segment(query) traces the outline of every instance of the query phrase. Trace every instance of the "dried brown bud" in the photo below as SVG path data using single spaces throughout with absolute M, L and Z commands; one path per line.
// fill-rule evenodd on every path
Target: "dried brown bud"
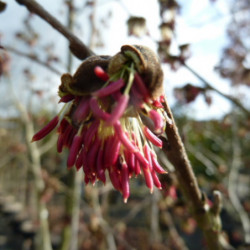
M 156 98 L 163 94 L 163 74 L 160 63 L 155 53 L 150 49 L 148 47 L 136 45 L 125 45 L 121 47 L 121 51 L 112 57 L 104 56 L 92 56 L 83 61 L 83 62 L 79 67 L 74 75 L 66 74 L 62 75 L 61 80 L 62 83 L 59 88 L 59 92 L 60 96 L 67 94 L 71 94 L 81 96 L 89 94 L 101 88 L 105 82 L 98 77 L 96 75 L 94 70 L 96 66 L 100 66 L 104 71 L 107 71 L 110 76 L 115 75 L 120 71 L 130 62 L 134 63 L 135 68 L 142 78 L 148 89 L 151 97 Z
M 82 63 L 72 77 L 70 74 L 66 74 L 62 75 L 61 80 L 61 84 L 59 88 L 59 92 L 65 93 L 69 93 L 75 95 L 82 96 L 90 93 L 99 89 L 103 86 L 104 82 L 94 74 L 94 67 L 99 66 L 106 70 L 108 66 L 110 57 L 106 56 L 91 56 L 82 62 Z
M 163 72 L 158 58 L 154 52 L 146 46 L 134 45 L 135 46 L 129 45 L 125 45 L 121 47 L 121 52 L 117 53 L 114 57 L 111 58 L 108 68 L 108 72 L 110 75 L 114 74 L 119 71 L 123 67 L 126 62 L 133 61 L 135 64 L 136 69 L 143 79 L 146 85 L 150 92 L 150 95 L 155 98 L 163 94 Z
M 0 1 L 0 12 L 6 11 L 5 10 L 7 6 L 8 5 L 4 2 Z

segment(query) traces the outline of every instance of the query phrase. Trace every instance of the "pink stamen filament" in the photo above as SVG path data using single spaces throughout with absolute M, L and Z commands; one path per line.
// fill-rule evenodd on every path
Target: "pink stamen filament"
M 162 94 L 160 97 L 160 101 L 161 103 L 165 103 L 165 98 Z
M 122 88 L 125 84 L 123 80 L 124 79 L 118 79 L 120 80 L 111 83 L 107 86 L 96 91 L 91 95 L 93 96 L 100 97 L 104 97 L 112 94 L 116 92 Z
M 82 153 L 82 154 L 83 170 L 85 174 L 85 176 L 91 177 L 92 176 L 91 169 L 88 163 L 87 156 L 88 153 L 85 147 L 84 146 Z
M 126 135 L 122 128 L 122 127 L 119 120 L 114 124 L 114 128 L 117 135 L 121 142 L 125 147 L 128 151 L 132 152 L 136 152 L 137 150 L 136 148 Z
M 158 173 L 161 174 L 165 174 L 168 172 L 162 168 L 158 162 L 154 153 L 151 151 L 151 156 L 153 169 Z
M 89 98 L 85 98 L 83 97 L 80 101 L 75 111 L 74 110 L 73 119 L 76 120 L 78 122 L 84 121 L 89 113 L 90 109 L 89 100 Z
M 98 151 L 97 162 L 97 178 L 100 179 L 105 185 L 106 179 L 105 174 L 105 170 L 103 160 L 104 156 L 104 152 L 103 148 L 100 148 L 99 153 Z
M 156 110 L 150 110 L 149 112 L 149 116 L 152 120 L 154 123 L 155 128 L 155 132 L 159 132 L 158 133 L 162 131 L 164 125 L 162 117 Z
M 110 166 L 111 165 L 110 162 L 111 162 L 110 160 L 111 150 L 110 150 L 113 144 L 114 140 L 114 136 L 109 136 L 105 139 L 104 148 L 104 166 L 105 168 Z
M 99 119 L 106 120 L 110 117 L 110 114 L 102 110 L 99 106 L 97 99 L 94 97 L 92 97 L 90 101 L 90 107 L 95 117 Z
M 117 101 L 120 99 L 120 98 L 122 94 L 120 91 L 117 91 L 113 93 L 112 96 L 116 102 Z
M 85 136 L 84 139 L 84 146 L 88 149 L 95 135 L 95 134 L 97 131 L 99 125 L 99 121 L 96 121 L 92 122 L 92 123 L 87 131 Z
M 119 190 L 120 192 L 122 189 L 122 187 L 120 179 L 120 174 L 117 169 L 119 168 L 117 166 L 113 167 L 113 165 L 109 170 L 109 176 L 112 183 L 115 189 Z
M 135 98 L 142 100 L 143 98 L 143 93 L 139 91 L 136 85 L 137 84 L 133 84 L 131 88 L 131 91 Z
M 58 133 L 63 133 L 61 132 L 65 131 L 66 127 L 70 124 L 69 123 L 65 118 L 63 118 L 57 130 Z
M 141 172 L 139 161 L 136 159 L 135 160 L 135 170 L 134 171 L 136 176 L 138 176 Z
M 134 174 L 135 168 L 135 157 L 134 153 L 128 152 L 130 151 L 125 150 L 124 153 L 125 158 L 128 168 L 130 177 L 132 174 L 133 172 Z
M 141 108 L 142 108 L 143 104 L 143 97 L 139 91 L 137 90 L 135 85 L 133 85 L 131 89 L 132 96 L 131 98 L 132 102 L 136 107 Z
M 147 159 L 145 159 L 145 158 L 141 152 L 139 151 L 137 151 L 133 153 L 135 154 L 135 155 L 138 160 L 141 164 L 142 168 L 148 168 L 149 167 L 149 163 Z
M 74 137 L 77 133 L 76 129 L 72 126 L 71 125 L 68 133 L 66 137 L 65 135 L 64 146 L 65 146 L 69 148 L 71 147 L 73 140 Z
M 115 164 L 118 158 L 120 149 L 121 142 L 115 137 L 113 142 L 107 150 L 108 151 L 107 154 L 107 160 L 106 162 L 107 166 L 110 166 Z
M 160 139 L 152 132 L 151 131 L 148 127 L 145 126 L 143 130 L 144 134 L 148 140 L 154 144 L 156 146 L 160 148 L 162 148 L 163 143 L 162 143 L 161 139 Z
M 127 107 L 129 99 L 129 95 L 128 95 L 124 94 L 126 95 L 121 95 L 115 107 L 110 116 L 107 120 L 107 122 L 109 125 L 113 125 L 114 124 L 121 118 Z
M 87 156 L 88 164 L 90 168 L 92 173 L 96 173 L 97 161 L 98 152 L 100 148 L 101 142 L 98 138 L 96 138 L 93 143 L 88 150 Z
M 150 168 L 143 168 L 143 171 L 146 184 L 150 190 L 151 194 L 153 191 L 153 181 L 151 173 L 149 169 Z
M 157 108 L 163 108 L 163 107 L 162 103 L 158 100 L 153 100 L 153 101 L 152 105 L 156 107 Z
M 63 147 L 67 146 L 69 145 L 70 135 L 71 137 L 71 132 L 73 132 L 73 128 L 69 122 L 65 128 L 65 130 L 61 132 L 59 137 L 58 139 L 57 146 L 58 152 L 62 152 Z
M 69 169 L 70 168 L 74 165 L 78 154 L 82 145 L 83 141 L 83 137 L 79 135 L 76 135 L 73 140 L 72 144 L 70 148 L 68 157 L 67 161 L 67 165 Z
M 82 167 L 83 163 L 83 153 L 84 147 L 82 147 L 79 153 L 75 163 L 76 169 L 78 170 Z
M 160 181 L 157 175 L 154 170 L 152 171 L 151 172 L 151 173 L 154 185 L 159 189 L 162 189 L 162 186 Z
M 63 134 L 59 134 L 57 142 L 57 152 L 60 153 L 62 152 L 63 148 L 63 142 L 64 138 Z
M 150 153 L 150 150 L 147 144 L 143 147 L 144 153 L 144 154 L 149 163 L 148 165 L 150 170 L 151 172 L 153 168 L 152 164 L 152 161 Z

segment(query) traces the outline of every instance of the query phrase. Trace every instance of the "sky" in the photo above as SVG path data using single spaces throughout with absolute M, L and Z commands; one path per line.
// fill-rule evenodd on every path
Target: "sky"
M 230 12 L 227 0 L 217 0 L 212 5 L 210 0 L 178 0 L 181 7 L 181 11 L 177 18 L 176 33 L 176 37 L 172 47 L 174 54 L 178 44 L 190 43 L 192 56 L 187 63 L 196 71 L 214 86 L 225 93 L 230 94 L 236 93 L 227 81 L 220 78 L 214 70 L 215 66 L 219 61 L 222 50 L 227 44 L 226 28 L 230 20 Z M 160 23 L 159 10 L 158 4 L 156 0 L 97 0 L 97 5 L 95 19 L 96 26 L 99 27 L 100 38 L 104 46 L 99 48 L 93 48 L 97 54 L 107 54 L 112 55 L 118 52 L 121 46 L 125 44 L 133 44 L 137 43 L 146 45 L 156 50 L 156 41 L 160 41 L 160 35 L 158 27 Z M 28 14 L 24 7 L 20 6 L 13 0 L 7 1 L 8 5 L 7 9 L 4 13 L 0 14 L 0 33 L 4 34 L 1 40 L 3 44 L 8 44 L 13 47 L 17 46 L 24 51 L 29 51 L 29 48 L 24 45 L 20 47 L 20 43 L 16 40 L 14 35 L 16 31 L 23 28 L 22 20 Z M 215 94 L 212 94 L 213 101 L 211 107 L 206 104 L 201 96 L 193 104 L 187 105 L 187 113 L 193 117 L 199 119 L 219 118 L 227 113 L 231 107 L 227 101 Z M 202 86 L 202 83 L 192 74 L 183 68 L 175 72 L 169 70 L 168 66 L 163 65 L 165 91 L 171 105 L 175 103 L 173 94 L 173 88 L 182 86 L 187 83 L 191 83 Z M 32 23 L 33 27 L 41 34 L 41 38 L 37 47 L 31 48 L 34 52 L 39 51 L 42 45 L 52 41 L 56 41 L 55 51 L 62 55 L 64 62 L 66 58 L 66 54 L 62 53 L 67 45 L 66 40 L 42 20 L 38 17 L 34 17 Z M 34 70 L 43 75 L 43 79 L 37 79 L 38 82 L 36 86 L 42 85 L 52 95 L 56 96 L 57 89 L 60 81 L 57 76 L 51 76 L 48 80 L 44 80 L 47 71 L 22 59 L 17 59 L 12 62 L 12 68 L 16 74 L 21 74 L 22 70 L 19 66 L 26 64 Z M 127 30 L 126 21 L 130 15 L 146 17 L 150 36 L 146 36 L 142 39 L 127 36 Z M 90 9 L 86 8 L 82 15 L 78 15 L 76 24 L 75 33 L 88 45 L 90 37 L 89 15 L 91 14 Z M 61 0 L 42 0 L 38 2 L 52 14 L 56 16 L 61 22 L 65 23 L 65 15 Z M 76 0 L 76 5 L 81 9 L 83 5 L 83 0 Z M 78 67 L 81 61 L 75 60 L 74 68 Z M 65 74 L 65 69 L 63 65 L 59 69 Z M 27 94 L 22 89 L 24 97 Z M 42 35 L 46 32 L 46 36 Z

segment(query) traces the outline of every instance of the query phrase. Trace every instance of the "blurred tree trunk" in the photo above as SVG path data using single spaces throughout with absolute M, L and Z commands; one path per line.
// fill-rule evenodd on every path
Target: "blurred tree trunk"
M 62 236 L 61 250 L 78 250 L 78 240 L 79 222 L 81 194 L 82 171 L 77 172 L 74 167 L 68 171 L 67 176 L 67 182 L 69 190 L 66 195 L 65 202 L 65 219 L 66 221 Z M 68 12 L 67 28 L 71 31 L 73 30 L 74 22 L 74 2 L 75 1 L 71 0 L 67 2 Z M 73 57 L 71 53 L 72 52 L 68 51 L 67 58 L 67 70 L 70 74 L 72 70 Z
M 36 197 L 37 209 L 40 226 L 38 235 L 39 239 L 37 243 L 37 249 L 44 250 L 52 250 L 50 235 L 48 217 L 49 214 L 46 205 L 42 199 L 42 194 L 44 190 L 45 186 L 42 175 L 42 171 L 40 153 L 36 142 L 31 144 L 30 141 L 34 134 L 34 127 L 27 110 L 19 101 L 16 97 L 15 102 L 16 106 L 20 113 L 23 122 L 25 127 L 25 137 L 28 148 L 28 150 L 31 160 L 30 167 L 31 165 L 31 171 L 33 175 L 35 192 Z

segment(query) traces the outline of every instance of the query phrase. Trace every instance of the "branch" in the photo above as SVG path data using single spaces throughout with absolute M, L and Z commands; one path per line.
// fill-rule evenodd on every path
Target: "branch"
M 23 57 L 27 58 L 31 60 L 44 67 L 45 67 L 54 73 L 60 76 L 63 74 L 61 73 L 57 70 L 57 69 L 45 62 L 41 60 L 34 54 L 30 54 L 22 52 L 16 49 L 9 46 L 4 46 L 3 44 L 2 48 L 10 52 L 20 56 Z
M 206 241 L 208 249 L 222 249 L 222 245 L 220 241 L 221 236 L 220 231 L 220 226 L 219 209 L 210 209 L 206 202 L 204 195 L 202 194 L 200 190 L 192 168 L 187 156 L 185 149 L 182 142 L 170 108 L 166 100 L 165 101 L 164 108 L 168 115 L 172 121 L 172 124 L 167 124 L 165 132 L 167 136 L 168 142 L 167 144 L 163 146 L 163 150 L 167 156 L 169 160 L 175 168 L 176 173 L 181 190 L 184 197 L 188 203 L 191 210 L 196 220 L 200 227 L 203 231 Z M 220 207 L 217 203 L 215 207 Z
M 249 117 L 250 117 L 250 111 L 244 107 L 238 99 L 226 94 L 215 88 L 206 80 L 201 76 L 194 70 L 184 62 L 182 62 L 182 65 L 191 72 L 200 80 L 205 84 L 205 88 L 208 90 L 211 90 L 215 92 L 221 96 L 227 99 L 237 106 L 238 107 Z
M 20 4 L 26 6 L 26 7 L 30 12 L 34 13 L 42 18 L 66 38 L 69 42 L 69 47 L 71 51 L 78 59 L 83 60 L 88 57 L 94 54 L 84 43 L 73 34 L 63 25 L 54 17 L 49 13 L 39 4 L 36 1 L 32 0 L 15 0 Z
M 151 207 L 150 226 L 150 240 L 151 244 L 161 242 L 162 238 L 159 222 L 159 216 L 160 212 L 159 211 L 159 207 L 158 203 L 160 199 L 160 194 L 158 190 L 157 190 L 152 194 Z
M 163 212 L 162 217 L 162 219 L 164 223 L 168 228 L 168 233 L 171 241 L 173 245 L 174 249 L 179 250 L 188 250 L 187 246 L 186 246 L 184 241 L 180 236 L 175 226 L 174 222 L 172 218 L 172 216 L 168 210 L 167 209 Z M 171 246 L 172 248 L 172 245 Z

